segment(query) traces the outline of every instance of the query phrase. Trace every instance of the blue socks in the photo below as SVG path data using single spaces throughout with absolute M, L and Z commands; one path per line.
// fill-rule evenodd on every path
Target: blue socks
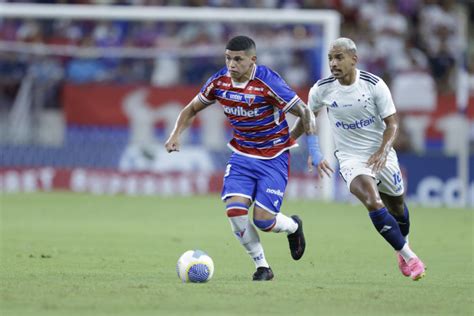
M 394 217 L 391 215 L 385 207 L 378 210 L 369 212 L 369 215 L 374 225 L 377 230 L 387 242 L 391 244 L 394 249 L 398 251 L 402 249 L 406 242 L 401 232 L 398 224 Z
M 410 224 L 408 207 L 406 206 L 408 205 L 404 204 L 404 212 L 403 216 L 393 216 L 396 220 L 398 222 L 401 233 L 405 238 L 409 233 Z

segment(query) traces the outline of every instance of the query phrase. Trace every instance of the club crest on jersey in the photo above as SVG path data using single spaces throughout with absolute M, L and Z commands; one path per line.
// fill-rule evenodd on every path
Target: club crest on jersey
M 245 94 L 244 98 L 245 98 L 246 103 L 250 106 L 252 105 L 254 101 L 256 96 L 251 94 Z

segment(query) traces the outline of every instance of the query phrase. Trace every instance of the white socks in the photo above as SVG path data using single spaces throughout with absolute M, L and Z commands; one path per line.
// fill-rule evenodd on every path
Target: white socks
M 242 215 L 240 216 L 228 217 L 234 234 L 246 250 L 253 260 L 256 267 L 269 267 L 269 265 L 265 258 L 264 251 L 259 238 L 256 228 L 252 225 L 248 219 L 248 215 Z
M 411 250 L 408 244 L 408 242 L 406 242 L 402 249 L 399 252 L 400 255 L 404 258 L 405 262 L 407 262 L 411 259 L 413 258 L 417 258 L 416 254 Z
M 290 234 L 294 233 L 298 228 L 298 225 L 292 218 L 285 215 L 281 213 L 278 213 L 276 217 L 276 222 L 274 226 L 271 231 L 276 233 L 283 232 Z

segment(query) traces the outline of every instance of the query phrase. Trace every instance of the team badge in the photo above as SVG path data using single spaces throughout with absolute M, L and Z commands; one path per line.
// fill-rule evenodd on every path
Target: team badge
M 252 94 L 245 94 L 245 97 L 244 95 L 246 103 L 250 106 L 252 105 L 254 101 L 256 96 Z

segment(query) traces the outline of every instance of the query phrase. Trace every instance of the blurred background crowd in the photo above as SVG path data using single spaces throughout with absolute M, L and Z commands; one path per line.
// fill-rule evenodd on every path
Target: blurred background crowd
M 223 47 L 230 36 L 237 34 L 249 34 L 256 40 L 259 62 L 277 70 L 293 88 L 308 88 L 322 76 L 323 65 L 314 50 L 322 35 L 322 26 L 294 24 L 286 25 L 249 24 L 208 22 L 199 24 L 188 22 L 120 21 L 0 18 L 0 116 L 4 120 L 14 104 L 19 101 L 21 86 L 25 78 L 30 78 L 33 109 L 59 109 L 63 107 L 61 95 L 65 84 L 132 84 L 165 87 L 180 85 L 201 86 L 207 78 L 223 66 Z M 38 1 L 34 3 L 139 6 L 169 6 L 237 8 L 295 9 L 334 9 L 342 15 L 341 35 L 354 39 L 358 47 L 359 67 L 382 77 L 389 85 L 400 110 L 436 110 L 439 95 L 457 95 L 459 88 L 474 94 L 474 41 L 467 39 L 472 32 L 474 18 L 473 1 L 437 0 L 180 0 L 79 1 Z M 402 130 L 397 146 L 399 150 L 413 151 L 413 138 Z M 0 143 L 11 143 L 13 139 L 4 132 Z M 467 111 L 467 101 L 458 108 L 460 113 Z M 3 1 L 18 3 L 27 3 L 27 1 Z
M 1 78 L 0 101 L 3 107 L 11 103 L 20 82 L 28 70 L 53 86 L 65 81 L 80 83 L 86 82 L 145 83 L 160 86 L 180 84 L 200 84 L 223 64 L 223 58 L 219 54 L 231 34 L 251 32 L 259 46 L 275 50 L 282 46 L 292 46 L 300 48 L 278 54 L 266 54 L 264 49 L 259 50 L 260 62 L 274 68 L 293 86 L 311 86 L 318 78 L 316 72 L 308 72 L 308 66 L 314 63 L 314 57 L 304 51 L 309 39 L 320 34 L 318 28 L 301 26 L 227 25 L 220 23 L 207 23 L 201 27 L 195 27 L 195 23 L 176 23 L 117 21 L 34 20 L 5 18 L 0 20 L 0 74 Z M 417 70 L 425 80 L 433 79 L 437 93 L 453 92 L 458 82 L 456 67 L 468 69 L 470 89 L 474 91 L 474 48 L 468 46 L 467 35 L 473 20 L 472 3 L 452 0 L 247 0 L 141 0 L 119 1 L 98 0 L 94 1 L 35 1 L 39 3 L 64 3 L 114 5 L 183 6 L 309 9 L 335 9 L 342 14 L 342 35 L 355 39 L 359 49 L 360 67 L 382 77 L 390 84 L 399 73 Z M 52 55 L 28 54 L 26 44 L 48 44 Z M 46 106 L 59 106 L 56 93 L 52 87 Z M 202 57 L 178 59 L 188 51 L 202 52 Z M 161 53 L 157 56 L 156 51 L 142 49 L 158 49 Z M 139 51 L 144 58 L 136 58 Z

